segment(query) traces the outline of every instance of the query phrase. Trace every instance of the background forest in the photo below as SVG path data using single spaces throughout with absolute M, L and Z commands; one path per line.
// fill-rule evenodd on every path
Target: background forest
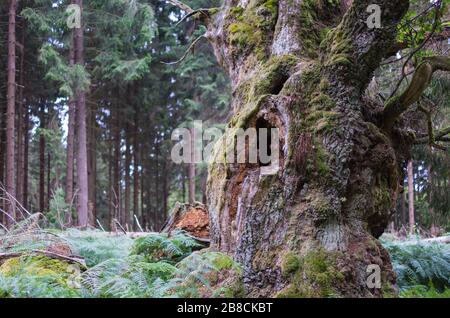
M 186 12 L 164 0 L 14 0 L 0 2 L 0 212 L 0 235 L 10 231 L 7 239 L 27 233 L 28 238 L 18 244 L 3 240 L 0 252 L 19 251 L 33 241 L 63 241 L 86 260 L 86 268 L 75 288 L 65 283 L 51 288 L 29 288 L 14 270 L 15 263 L 0 272 L 15 279 L 9 281 L 0 275 L 0 296 L 111 297 L 218 296 L 240 296 L 241 286 L 222 284 L 221 271 L 239 271 L 237 263 L 225 255 L 193 252 L 202 246 L 181 232 L 172 238 L 157 234 L 133 241 L 125 235 L 110 238 L 104 232 L 160 232 L 177 202 L 206 203 L 207 164 L 174 164 L 170 158 L 173 131 L 179 127 L 190 127 L 192 120 L 202 120 L 205 126 L 224 128 L 230 114 L 231 86 L 226 74 L 218 64 L 208 41 L 204 39 L 205 27 L 195 19 L 185 18 Z M 399 238 L 414 237 L 427 238 L 446 235 L 450 230 L 450 148 L 435 149 L 425 144 L 413 147 L 413 159 L 405 167 L 404 189 L 399 197 L 383 241 L 391 254 L 404 297 L 448 295 L 450 280 L 450 256 L 446 244 L 428 248 L 398 242 Z M 450 126 L 450 75 L 442 73 L 435 77 L 414 111 L 423 107 L 436 130 Z M 386 63 L 378 71 L 366 93 L 384 102 L 402 75 L 403 59 L 400 51 L 397 57 Z M 410 41 L 422 42 L 432 29 L 432 12 L 427 1 L 414 1 L 408 17 L 420 14 L 415 31 L 401 30 L 401 36 Z M 440 27 L 440 37 L 429 42 L 421 51 L 422 57 L 432 52 L 447 56 L 450 49 L 450 27 L 448 17 Z M 83 12 L 83 29 L 72 29 L 66 24 L 71 12 L 65 11 L 70 4 L 81 5 Z M 185 0 L 186 4 L 195 9 L 220 7 L 221 0 Z M 197 284 L 210 279 L 212 271 L 215 286 L 205 293 Z M 44 216 L 36 230 L 33 215 L 39 212 Z M 49 269 L 60 279 L 58 265 L 46 265 Z M 59 231 L 52 234 L 41 232 L 44 228 Z M 86 233 L 70 228 L 78 228 L 91 228 Z M 27 271 L 29 259 L 21 267 Z M 38 244 L 33 249 L 46 249 Z
M 76 162 L 78 146 L 74 117 L 70 112 L 70 95 L 76 84 L 89 89 L 86 95 L 87 123 L 86 129 L 89 209 L 89 224 L 109 228 L 113 218 L 125 226 L 136 229 L 136 215 L 144 229 L 159 230 L 175 201 L 188 201 L 188 182 L 195 193 L 195 200 L 202 201 L 206 178 L 205 166 L 197 166 L 195 170 L 173 164 L 170 159 L 171 135 L 174 128 L 186 126 L 192 118 L 216 125 L 225 122 L 230 95 L 228 80 L 218 66 L 206 41 L 201 42 L 195 47 L 195 52 L 178 65 L 166 65 L 177 60 L 184 54 L 192 38 L 199 36 L 205 31 L 193 21 L 177 25 L 184 14 L 177 8 L 162 1 L 89 1 L 84 4 L 85 42 L 85 67 L 78 67 L 70 61 L 72 32 L 66 26 L 68 1 L 18 1 L 16 30 L 18 47 L 17 56 L 17 88 L 16 127 L 15 144 L 16 197 L 26 210 L 45 212 L 52 225 L 60 226 L 61 218 L 64 225 L 77 225 L 74 197 L 77 193 Z M 0 177 L 2 184 L 6 184 L 7 111 L 6 102 L 7 73 L 2 71 Z M 8 2 L 1 2 L 1 64 L 7 66 Z M 197 7 L 211 6 L 211 2 L 194 1 L 190 4 Z
M 75 120 L 70 116 L 69 98 L 75 82 L 88 88 L 86 100 L 87 112 L 87 155 L 89 186 L 89 209 L 90 225 L 98 226 L 97 220 L 107 229 L 114 218 L 136 230 L 135 214 L 143 228 L 158 230 L 176 201 L 189 202 L 189 189 L 195 189 L 195 200 L 203 202 L 206 179 L 206 167 L 198 164 L 193 172 L 187 165 L 175 165 L 168 159 L 173 142 L 169 139 L 175 128 L 188 126 L 191 120 L 202 120 L 210 127 L 223 127 L 228 114 L 230 91 L 227 77 L 218 65 L 208 43 L 200 40 L 192 53 L 179 63 L 168 65 L 183 56 L 192 42 L 206 31 L 194 21 L 179 23 L 184 14 L 180 9 L 163 1 L 89 1 L 84 4 L 85 34 L 85 68 L 74 67 L 70 62 L 72 32 L 67 26 L 67 3 L 63 1 L 18 1 L 16 29 L 17 45 L 16 131 L 13 142 L 15 149 L 15 184 L 16 198 L 27 210 L 44 212 L 51 215 L 65 213 L 64 225 L 77 224 L 74 210 L 77 185 L 75 152 L 77 151 Z M 450 193 L 448 189 L 450 163 L 448 150 L 430 150 L 428 146 L 416 146 L 414 153 L 413 171 L 415 222 L 424 230 L 430 230 L 433 224 L 441 226 L 444 232 L 449 229 Z M 434 80 L 426 95 L 426 102 L 445 105 L 439 111 L 432 114 L 439 126 L 445 127 L 449 122 L 448 82 L 446 74 Z M 0 179 L 5 186 L 6 177 L 7 119 L 6 104 L 7 72 L 2 72 L 1 82 Z M 373 84 L 386 91 L 400 78 L 401 63 L 393 63 L 383 67 Z M 7 66 L 8 48 L 8 2 L 1 2 L 1 42 L 0 51 L 1 65 Z M 401 197 L 394 222 L 397 230 L 409 223 L 408 198 Z M 211 2 L 190 1 L 193 8 L 212 7 Z M 448 43 L 443 41 L 431 49 L 448 51 Z M 49 217 L 50 222 L 57 222 L 55 218 Z

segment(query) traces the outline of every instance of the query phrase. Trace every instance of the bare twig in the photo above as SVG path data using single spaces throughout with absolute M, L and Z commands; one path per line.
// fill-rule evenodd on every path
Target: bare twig
M 141 232 L 144 232 L 136 215 L 134 213 L 134 217 L 136 221 L 137 225 Z
M 4 225 L 0 223 L 0 227 L 1 227 L 7 232 L 5 233 L 9 233 L 9 231 Z
M 100 219 L 96 219 L 96 221 L 100 228 L 103 232 L 106 232 L 102 225 L 101 224 L 99 220 Z
M 70 206 L 69 204 L 69 209 L 70 213 L 68 215 L 67 225 L 70 226 L 72 225 L 72 209 L 74 205 L 74 203 L 79 191 L 79 189 L 76 189 L 71 199 Z
M 169 65 L 173 65 L 178 64 L 184 60 L 188 55 L 190 51 L 194 49 L 196 44 L 203 38 L 206 38 L 205 35 L 201 35 L 194 40 L 186 51 L 180 59 L 174 62 L 161 62 L 164 64 Z
M 8 218 L 12 220 L 14 224 L 17 224 L 17 221 L 8 213 L 2 209 L 0 209 L 0 213 L 1 212 L 7 216 Z
M 18 205 L 18 209 L 22 216 L 22 218 L 26 218 L 23 212 L 29 216 L 33 215 L 32 214 L 24 208 L 22 204 L 13 196 L 6 190 L 6 188 L 3 183 L 0 182 L 0 191 L 6 194 L 7 198 L 4 198 L 4 200 L 8 200 L 14 202 L 14 206 L 17 207 Z
M 127 234 L 127 232 L 120 223 L 117 219 L 113 219 L 113 222 L 125 233 L 123 234 Z
M 180 1 L 176 0 L 167 0 L 167 2 L 168 2 L 177 7 L 188 13 L 188 14 L 193 12 L 194 11 L 191 7 L 184 3 Z M 159 0 L 161 1 L 165 1 L 166 0 Z

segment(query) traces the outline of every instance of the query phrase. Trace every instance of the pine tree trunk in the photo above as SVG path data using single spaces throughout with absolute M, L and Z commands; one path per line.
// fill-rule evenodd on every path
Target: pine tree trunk
M 130 178 L 131 155 L 130 150 L 130 141 L 129 136 L 130 134 L 129 129 L 129 125 L 127 122 L 125 129 L 125 144 L 126 142 L 125 148 L 126 146 L 125 155 L 125 187 L 124 210 L 124 224 L 126 224 L 130 225 L 130 220 L 131 222 L 130 215 L 131 217 L 130 210 L 130 197 L 131 193 L 130 186 L 131 185 Z
M 151 167 L 150 159 L 146 155 L 145 157 L 141 157 L 141 161 L 143 166 L 143 169 L 141 175 L 141 192 L 142 212 L 142 216 L 143 220 L 144 228 L 149 228 L 150 224 L 150 214 L 152 209 L 151 205 L 148 201 L 148 199 L 151 195 L 151 187 L 153 175 Z M 143 147 L 142 154 L 147 154 L 147 147 L 144 143 Z M 146 178 L 143 177 L 146 176 Z
M 112 189 L 113 189 L 112 168 L 112 155 L 113 143 L 111 137 L 111 128 L 109 129 L 110 133 L 110 138 L 109 143 L 108 158 L 107 162 L 108 168 L 108 188 L 107 192 L 108 212 L 108 225 L 111 230 L 112 226 L 112 221 L 114 217 L 113 200 Z
M 47 175 L 46 179 L 47 189 L 47 195 L 45 201 L 45 211 L 48 211 L 50 204 L 50 202 L 53 191 L 51 183 L 51 167 L 52 159 L 50 151 L 48 151 L 47 154 Z
M 17 0 L 10 0 L 9 5 L 8 39 L 8 65 L 7 102 L 7 125 L 6 140 L 7 144 L 6 149 L 6 189 L 10 197 L 16 198 L 15 169 L 16 162 L 15 157 L 15 143 L 16 99 L 16 22 Z M 8 199 L 6 205 L 6 210 L 10 217 L 7 220 L 7 225 L 11 225 L 16 216 L 15 202 L 11 199 Z
M 6 181 L 5 178 L 5 169 L 6 149 L 6 130 L 7 112 L 6 101 L 4 104 L 3 101 L 0 104 L 0 182 L 4 185 Z M 7 219 L 7 215 L 1 212 L 0 220 L 3 222 L 1 223 L 6 225 Z M 4 210 L 5 208 L 3 199 L 0 203 L 0 209 Z M 1 195 L 5 195 L 2 192 Z
M 17 172 L 16 185 L 17 199 L 19 203 L 23 205 L 23 193 L 24 153 L 24 93 L 24 71 L 25 33 L 25 23 L 22 23 L 22 29 L 20 49 L 20 64 L 19 87 L 18 102 L 17 125 Z
M 182 202 L 187 202 L 186 199 L 186 169 L 183 167 L 181 171 L 182 185 Z
M 409 234 L 412 235 L 415 233 L 415 216 L 414 201 L 415 203 L 414 194 L 415 194 L 414 187 L 414 179 L 413 166 L 413 162 L 411 159 L 408 163 L 407 169 L 408 179 L 408 199 L 409 205 L 408 203 L 409 211 Z
M 82 89 L 78 89 L 76 93 L 77 121 L 77 139 L 78 143 L 77 156 L 77 166 L 78 190 L 78 204 L 77 208 L 78 224 L 81 227 L 87 227 L 89 223 L 88 212 L 88 199 L 89 193 L 88 188 L 87 147 L 87 127 L 86 123 L 87 119 L 86 102 L 86 98 L 85 93 Z M 75 34 L 74 38 L 75 46 L 75 63 L 84 66 L 84 31 L 83 26 L 79 28 L 76 28 L 74 32 Z M 76 0 L 74 4 L 78 4 L 82 13 L 83 9 L 83 0 Z
M 324 1 L 279 0 L 274 2 L 226 0 L 220 11 L 206 19 L 208 30 L 207 37 L 212 44 L 218 60 L 228 72 L 232 82 L 233 98 L 232 103 L 233 115 L 222 143 L 216 145 L 209 171 L 207 194 L 211 223 L 212 248 L 232 254 L 243 266 L 243 283 L 249 296 L 323 297 L 327 296 L 380 297 L 395 293 L 395 278 L 388 254 L 377 239 L 387 227 L 402 180 L 400 168 L 404 155 L 396 149 L 398 141 L 394 132 L 376 118 L 383 106 L 363 99 L 363 94 L 377 68 L 396 42 L 395 26 L 407 11 L 408 1 L 381 1 L 384 21 L 390 24 L 374 31 L 366 26 L 368 0 L 353 1 L 349 9 L 347 0 L 342 6 L 336 2 Z M 235 132 L 240 128 L 277 128 L 279 132 L 279 171 L 270 175 L 263 164 L 235 164 L 222 162 L 235 148 Z M 374 264 L 380 267 L 382 288 L 370 288 L 366 282 L 368 266 Z
M 66 167 L 66 174 L 65 199 L 67 204 L 72 204 L 73 200 L 74 172 L 74 144 L 75 140 L 76 106 L 76 101 L 74 97 L 70 95 L 68 105 L 68 127 L 67 144 Z M 75 53 L 74 42 L 72 39 L 69 56 L 69 62 L 72 67 L 75 63 Z
M 45 155 L 46 143 L 45 137 L 42 133 L 39 138 L 39 210 L 41 213 L 45 213 L 45 163 L 46 163 L 45 159 Z M 41 105 L 40 110 L 40 128 L 45 130 L 45 107 Z
M 146 190 L 144 180 L 144 175 L 146 175 L 145 171 L 145 167 L 143 159 L 143 152 L 141 148 L 140 153 L 140 155 L 142 170 L 140 178 L 140 191 L 141 211 L 141 215 L 142 225 L 145 231 L 147 228 L 148 224 L 147 209 L 148 209 L 145 203 L 145 192 Z M 144 211 L 144 207 L 146 208 Z
M 188 189 L 189 203 L 194 203 L 196 200 L 196 195 L 195 197 L 196 189 L 195 184 L 196 172 L 196 168 L 194 163 L 190 163 L 188 167 Z
M 139 218 L 141 214 L 139 210 L 139 136 L 139 108 L 135 105 L 134 123 L 133 140 L 133 213 L 136 218 Z
M 188 164 L 188 189 L 189 203 L 193 204 L 194 203 L 196 202 L 196 167 L 194 161 L 194 151 L 192 151 L 191 156 L 191 163 Z M 191 138 L 192 138 L 191 142 L 192 146 L 190 147 L 194 148 L 195 141 L 195 130 L 191 128 Z
M 401 218 L 402 224 L 402 228 L 406 228 L 406 214 L 407 216 L 406 209 L 406 203 L 407 199 L 406 196 L 407 194 L 405 190 L 401 195 L 402 211 L 402 220 Z
M 169 194 L 168 183 L 168 178 L 169 174 L 167 170 L 167 163 L 168 162 L 164 161 L 163 166 L 163 182 L 162 186 L 163 196 L 163 202 L 162 215 L 159 221 L 160 221 L 159 225 L 158 230 L 162 227 L 164 223 L 168 218 L 168 198 Z
M 120 222 L 122 222 L 121 217 L 121 202 L 120 197 L 121 199 L 120 182 L 120 172 L 121 166 L 120 167 L 121 152 L 120 150 L 121 144 L 120 127 L 119 110 L 117 105 L 114 113 L 114 117 L 115 115 L 113 129 L 114 141 L 113 174 L 113 191 L 112 196 L 113 194 L 114 212 L 114 217 Z
M 435 181 L 433 174 L 434 173 L 431 163 L 428 167 L 428 180 L 429 194 L 428 201 L 429 207 L 430 227 L 430 231 L 432 236 L 437 236 L 439 231 L 438 229 L 438 225 L 436 223 L 436 218 L 433 206 L 434 193 L 435 185 L 434 181 Z
M 28 210 L 28 174 L 29 152 L 29 120 L 30 122 L 29 115 L 29 110 L 27 104 L 25 108 L 24 130 L 24 164 L 23 170 L 24 168 L 23 179 L 23 205 L 26 210 Z
M 155 203 L 153 206 L 152 213 L 152 223 L 151 223 L 153 231 L 157 231 L 158 224 L 159 220 L 158 215 L 160 210 L 161 202 L 160 197 L 161 199 L 161 195 L 160 170 L 159 164 L 160 152 L 160 146 L 157 140 L 155 147 L 155 157 L 153 169 L 154 175 L 154 181 L 153 186 L 154 196 L 153 196 Z
M 88 146 L 88 188 L 89 196 L 88 194 L 89 205 L 89 220 L 90 224 L 95 224 L 97 209 L 96 203 L 96 199 L 97 191 L 96 193 L 97 163 L 96 140 L 97 136 L 96 113 L 96 108 L 93 104 L 88 111 L 88 136 L 87 140 Z

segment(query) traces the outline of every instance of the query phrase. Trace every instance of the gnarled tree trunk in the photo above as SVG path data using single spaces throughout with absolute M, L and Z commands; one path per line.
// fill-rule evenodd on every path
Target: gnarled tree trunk
M 278 128 L 280 132 L 280 170 L 275 175 L 262 175 L 259 164 L 219 164 L 227 149 L 234 149 L 234 138 L 226 138 L 226 147 L 221 143 L 216 147 L 208 178 L 208 206 L 211 216 L 212 247 L 233 254 L 243 267 L 243 278 L 247 293 L 251 296 L 321 297 L 326 296 L 384 296 L 395 293 L 395 278 L 388 254 L 377 240 L 387 226 L 401 181 L 401 165 L 404 160 L 401 138 L 383 116 L 384 107 L 364 97 L 364 93 L 376 69 L 395 44 L 396 26 L 408 9 L 408 1 L 379 1 L 382 11 L 382 27 L 371 29 L 366 25 L 370 1 L 282 0 L 227 0 L 220 10 L 203 13 L 209 29 L 207 37 L 213 45 L 217 58 L 230 75 L 233 92 L 232 106 L 234 115 L 228 126 L 228 137 L 239 128 Z M 381 288 L 372 288 L 367 283 L 369 265 L 378 265 L 381 271 Z

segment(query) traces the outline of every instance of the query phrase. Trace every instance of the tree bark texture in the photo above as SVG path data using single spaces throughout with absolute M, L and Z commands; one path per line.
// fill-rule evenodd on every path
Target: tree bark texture
M 414 187 L 414 180 L 413 161 L 411 160 L 409 161 L 408 162 L 407 168 L 408 182 L 408 197 L 409 219 L 409 235 L 413 235 L 415 231 L 415 209 L 414 204 L 415 200 L 414 196 L 415 192 Z
M 45 161 L 46 140 L 44 135 L 40 133 L 39 140 L 39 211 L 44 214 L 45 210 L 45 165 L 46 159 Z M 40 128 L 45 130 L 46 126 L 46 122 L 45 118 L 46 116 L 45 111 L 45 107 L 41 105 L 40 108 Z
M 134 120 L 133 133 L 133 213 L 137 218 L 141 218 L 141 213 L 139 207 L 139 193 L 140 189 L 139 182 L 139 151 L 140 153 L 139 144 L 139 110 L 138 106 L 135 106 Z
M 126 123 L 125 128 L 125 170 L 125 178 L 124 176 L 125 182 L 124 205 L 124 225 L 129 225 L 133 224 L 130 211 L 131 185 L 130 169 L 131 163 L 131 153 L 130 130 L 129 125 L 130 124 Z
M 81 227 L 85 227 L 89 224 L 88 211 L 88 194 L 89 196 L 88 188 L 87 145 L 87 126 L 86 121 L 87 121 L 86 98 L 85 92 L 81 89 L 77 89 L 76 94 L 77 120 L 77 139 L 78 143 L 77 152 L 77 164 L 78 190 L 78 202 L 77 207 L 78 225 Z M 75 63 L 84 66 L 84 31 L 83 27 L 75 29 L 74 35 L 75 49 Z M 82 11 L 83 7 L 83 0 L 76 0 L 75 3 L 79 5 Z
M 66 203 L 70 204 L 73 202 L 74 170 L 74 154 L 75 132 L 75 127 L 76 119 L 75 121 L 76 111 L 76 102 L 74 96 L 70 96 L 68 104 L 68 128 L 67 145 L 66 168 L 66 180 L 65 195 Z M 75 63 L 75 53 L 74 42 L 73 40 L 70 49 L 69 58 L 69 62 L 72 67 Z
M 16 184 L 16 197 L 18 202 L 23 205 L 23 189 L 24 167 L 24 109 L 25 105 L 24 100 L 24 63 L 25 59 L 24 55 L 25 51 L 25 24 L 23 21 L 22 25 L 21 42 L 18 46 L 20 49 L 20 62 L 19 81 L 18 100 L 17 123 L 17 165 L 16 169 L 17 173 Z
M 189 198 L 188 199 L 190 204 L 194 204 L 196 201 L 196 168 L 194 151 L 192 151 L 191 156 L 191 161 L 188 165 L 188 194 Z M 195 145 L 195 129 L 191 129 L 191 148 L 194 149 Z
M 7 109 L 6 154 L 6 189 L 8 193 L 12 198 L 16 198 L 15 169 L 16 162 L 15 159 L 15 147 L 16 95 L 16 22 L 17 0 L 9 0 L 9 7 L 8 38 L 8 61 L 7 104 Z M 6 205 L 6 210 L 10 216 L 7 219 L 7 226 L 12 224 L 12 220 L 15 219 L 16 212 L 14 200 L 7 200 Z

